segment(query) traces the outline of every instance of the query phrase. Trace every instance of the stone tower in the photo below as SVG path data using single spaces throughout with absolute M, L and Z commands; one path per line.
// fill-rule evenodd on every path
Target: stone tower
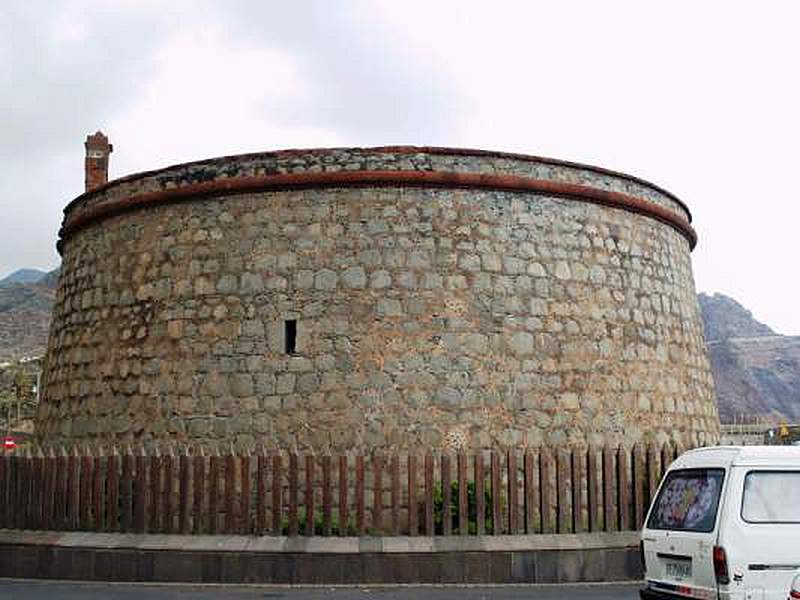
M 109 144 L 100 132 L 87 141 L 87 186 L 99 185 L 67 206 L 58 245 L 63 258 L 37 417 L 37 436 L 50 442 L 162 441 L 259 443 L 273 448 L 339 452 L 428 448 L 493 448 L 673 441 L 687 446 L 716 442 L 719 424 L 689 255 L 697 240 L 689 209 L 671 193 L 635 177 L 605 169 L 539 157 L 466 149 L 403 147 L 302 149 L 213 158 L 128 176 L 104 185 Z
M 85 144 L 86 151 L 85 160 L 85 189 L 87 192 L 97 188 L 108 181 L 109 158 L 110 154 L 113 150 L 113 146 L 109 143 L 108 139 L 101 131 L 97 131 L 94 135 L 88 135 Z

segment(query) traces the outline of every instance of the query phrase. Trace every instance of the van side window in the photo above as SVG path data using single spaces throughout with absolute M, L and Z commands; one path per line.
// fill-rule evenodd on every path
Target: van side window
M 714 528 L 724 474 L 724 469 L 684 469 L 669 472 L 661 488 L 657 499 L 653 506 L 647 527 L 653 529 L 701 532 L 711 532 Z
M 794 471 L 750 471 L 745 478 L 741 514 L 743 520 L 750 523 L 800 523 L 800 472 Z

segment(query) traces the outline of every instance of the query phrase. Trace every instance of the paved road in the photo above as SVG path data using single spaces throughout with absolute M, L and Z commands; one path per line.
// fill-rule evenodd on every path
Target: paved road
M 226 600 L 521 600 L 525 599 L 544 600 L 636 600 L 639 584 L 616 584 L 544 586 L 469 587 L 453 586 L 385 587 L 375 586 L 330 588 L 326 587 L 229 586 L 153 585 L 56 582 L 0 579 L 0 599 L 19 600 L 184 600 L 192 599 L 203 600 L 221 599 Z

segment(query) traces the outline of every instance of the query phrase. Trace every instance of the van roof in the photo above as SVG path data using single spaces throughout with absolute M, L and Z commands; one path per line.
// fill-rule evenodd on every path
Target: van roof
M 800 468 L 800 447 L 792 446 L 718 446 L 716 447 L 704 447 L 690 450 L 681 455 L 671 466 L 672 468 L 746 466 L 777 466 L 784 467 L 788 466 Z

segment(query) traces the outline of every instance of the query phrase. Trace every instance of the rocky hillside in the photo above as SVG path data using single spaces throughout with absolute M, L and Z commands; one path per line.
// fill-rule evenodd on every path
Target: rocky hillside
M 752 314 L 734 300 L 721 294 L 710 295 L 700 294 L 698 298 L 705 327 L 705 335 L 716 386 L 716 391 L 721 421 L 731 423 L 736 415 L 773 415 L 793 421 L 800 421 L 800 337 L 779 335 L 767 326 L 755 320 Z
M 43 354 L 46 347 L 51 311 L 54 299 L 57 279 L 57 270 L 50 273 L 41 273 L 34 278 L 33 270 L 21 270 L 4 279 L 0 284 L 0 362 Z M 16 277 L 22 272 L 22 276 Z
M 0 286 L 16 283 L 36 283 L 46 276 L 46 272 L 35 269 L 29 269 L 25 268 L 17 270 L 0 280 Z

